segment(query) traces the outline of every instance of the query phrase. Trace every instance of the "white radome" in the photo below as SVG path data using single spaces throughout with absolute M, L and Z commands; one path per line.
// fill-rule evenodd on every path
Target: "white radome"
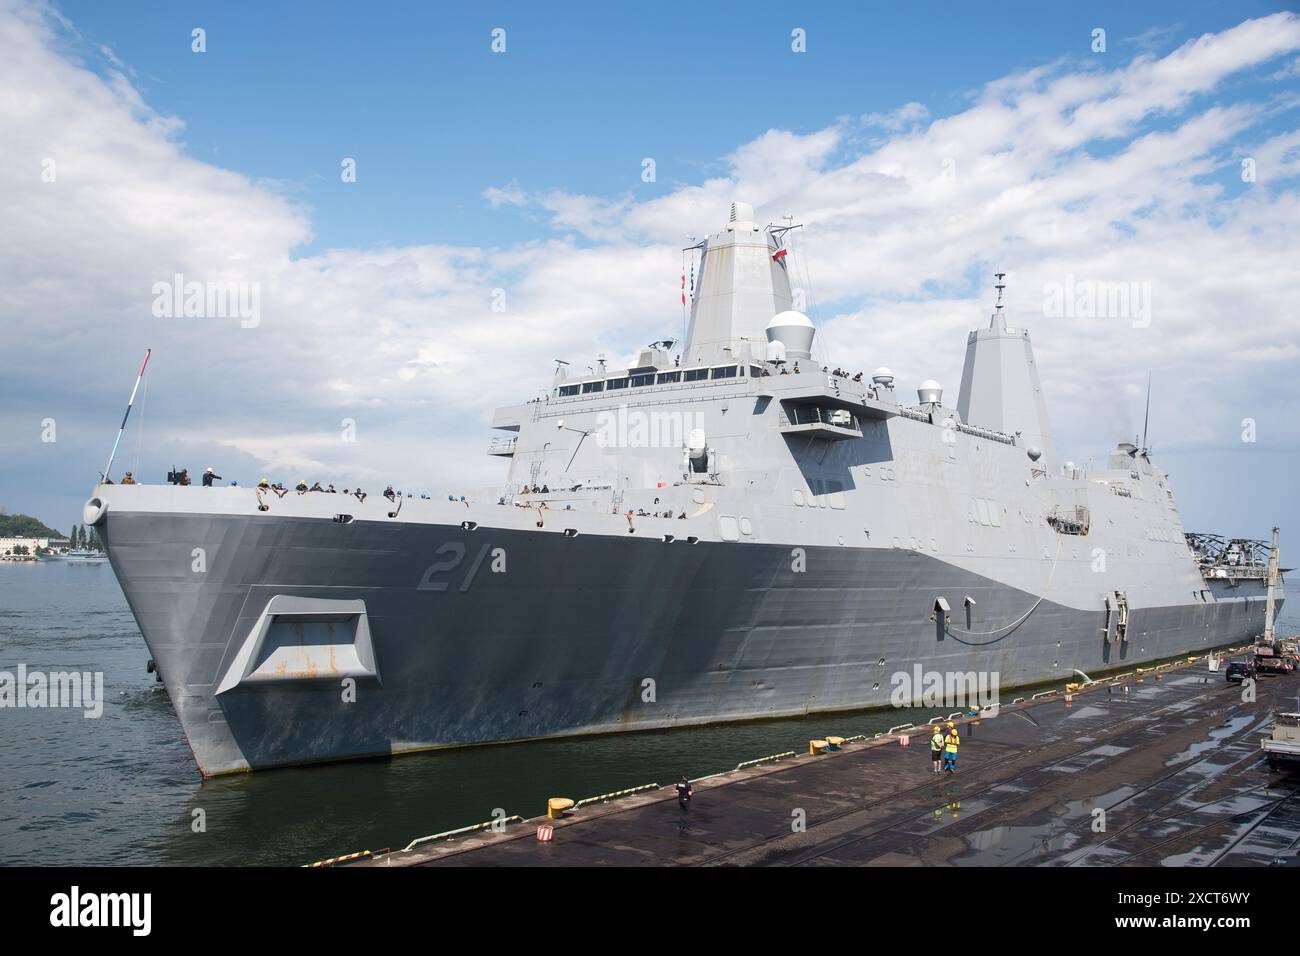
M 783 346 L 788 357 L 792 359 L 809 359 L 816 330 L 810 319 L 802 313 L 792 310 L 787 310 L 776 314 L 766 325 L 765 333 L 769 343 L 780 342 Z
M 766 329 L 773 329 L 789 327 L 796 327 L 813 328 L 813 322 L 804 314 L 794 310 L 787 310 L 777 314 L 767 323 Z

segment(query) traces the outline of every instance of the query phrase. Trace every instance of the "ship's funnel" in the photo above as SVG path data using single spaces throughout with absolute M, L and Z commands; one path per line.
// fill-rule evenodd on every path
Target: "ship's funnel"
M 766 326 L 766 336 L 769 343 L 769 356 L 772 355 L 771 345 L 778 343 L 782 346 L 783 356 L 794 359 L 811 359 L 811 350 L 816 331 L 812 323 L 804 314 L 791 310 L 776 314 Z
M 792 297 L 784 256 L 779 256 L 776 240 L 757 225 L 753 206 L 736 201 L 732 205 L 726 231 L 708 237 L 703 246 L 684 357 L 686 364 L 719 364 L 738 360 L 742 339 L 756 344 L 768 341 L 767 326 L 774 316 L 791 309 Z M 797 346 L 791 342 L 783 342 L 792 355 Z

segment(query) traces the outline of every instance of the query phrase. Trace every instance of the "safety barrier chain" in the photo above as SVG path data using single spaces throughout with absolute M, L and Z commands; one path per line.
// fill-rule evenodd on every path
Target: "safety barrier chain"
M 513 823 L 523 822 L 523 818 L 517 815 L 512 815 L 508 817 L 496 819 L 416 839 L 403 848 L 402 852 L 409 852 L 418 845 L 437 840 L 479 831 L 497 826 Z
M 365 850 L 350 854 L 318 861 L 308 864 L 304 864 L 302 868 L 316 868 L 332 866 L 337 863 L 348 862 L 368 856 L 372 855 L 372 851 Z
M 792 757 L 797 756 L 796 752 L 792 751 L 788 751 L 780 753 L 741 762 L 736 765 L 736 770 L 740 770 L 769 762 L 773 762 Z
M 660 785 L 656 783 L 650 783 L 594 796 L 577 801 L 574 805 L 574 809 L 588 805 L 647 791 L 660 789 Z

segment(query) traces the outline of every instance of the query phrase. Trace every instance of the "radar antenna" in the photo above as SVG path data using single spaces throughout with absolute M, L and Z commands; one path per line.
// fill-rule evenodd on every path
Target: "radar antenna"
M 995 285 L 997 292 L 997 299 L 995 305 L 995 312 L 991 318 L 990 328 L 997 329 L 1005 329 L 1005 318 L 1002 311 L 1004 307 L 1003 302 L 1003 292 L 1006 287 L 1004 280 L 1006 273 L 999 272 L 994 274 L 998 281 Z

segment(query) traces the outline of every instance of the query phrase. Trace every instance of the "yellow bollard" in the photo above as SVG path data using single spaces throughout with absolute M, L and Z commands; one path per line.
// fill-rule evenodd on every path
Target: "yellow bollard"
M 817 755 L 822 754 L 826 751 L 828 744 L 827 740 L 809 740 L 809 749 L 808 751 L 810 755 Z
M 565 811 L 573 808 L 575 801 L 568 798 L 549 798 L 547 804 L 547 817 L 554 820 L 562 819 Z

